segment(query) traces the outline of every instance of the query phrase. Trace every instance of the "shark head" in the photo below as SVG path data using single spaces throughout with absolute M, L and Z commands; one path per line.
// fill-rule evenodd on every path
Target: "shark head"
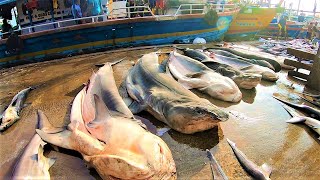
M 237 75 L 232 78 L 236 84 L 237 84 L 239 88 L 247 89 L 251 89 L 256 87 L 261 81 L 262 77 L 262 75 L 256 74 L 244 73 L 240 73 L 242 74 Z
M 228 114 L 214 105 L 209 102 L 208 100 L 200 98 L 197 100 L 191 100 L 187 98 L 183 98 L 178 100 L 173 100 L 169 102 L 164 106 L 164 110 L 163 112 L 167 122 L 172 128 L 180 132 L 184 133 L 189 134 L 210 129 L 217 125 L 218 122 L 222 121 L 226 121 L 228 118 Z
M 10 126 L 20 118 L 15 107 L 13 106 L 9 106 L 3 114 L 2 117 L 0 127 L 0 131 L 3 131 L 10 127 Z

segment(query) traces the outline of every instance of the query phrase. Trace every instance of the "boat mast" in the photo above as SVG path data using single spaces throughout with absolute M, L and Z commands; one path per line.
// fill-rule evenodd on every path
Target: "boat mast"
M 299 0 L 298 4 L 297 15 L 299 15 L 300 7 L 301 0 Z

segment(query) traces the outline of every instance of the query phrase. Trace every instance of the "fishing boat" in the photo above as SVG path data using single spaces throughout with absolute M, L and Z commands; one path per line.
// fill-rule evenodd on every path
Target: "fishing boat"
M 235 20 L 231 23 L 230 27 L 225 36 L 225 40 L 229 41 L 242 40 L 249 40 L 255 37 L 256 34 L 262 30 L 267 28 L 272 20 L 281 9 L 282 8 L 275 8 L 277 7 L 271 8 L 252 6 L 248 6 L 250 7 L 245 7 L 240 11 Z
M 214 9 L 218 6 L 213 4 L 209 7 L 205 4 L 181 4 L 174 13 L 163 15 L 155 15 L 148 6 L 138 6 L 122 7 L 118 9 L 113 8 L 108 14 L 72 19 L 61 20 L 38 25 L 33 25 L 22 28 L 16 31 L 22 34 L 12 40 L 10 48 L 8 45 L 8 39 L 4 39 L 0 41 L 0 67 L 9 66 L 13 63 L 23 63 L 31 61 L 40 61 L 44 59 L 50 59 L 51 57 L 64 56 L 73 53 L 118 47 L 168 44 L 188 40 L 192 40 L 197 37 L 203 38 L 207 41 L 221 40 L 228 29 L 234 17 L 240 10 L 237 6 L 228 4 L 224 5 L 219 4 L 219 7 L 223 6 L 222 11 L 218 11 L 215 18 L 208 16 L 209 9 Z M 42 26 L 50 26 L 55 27 L 51 29 L 43 30 Z M 70 23 L 79 21 L 86 22 L 81 24 Z M 123 12 L 121 17 L 115 12 Z M 12 47 L 12 44 L 17 44 L 18 48 Z M 41 29 L 35 32 L 34 29 Z
M 306 24 L 305 22 L 289 21 L 288 20 L 286 24 L 287 26 L 287 36 L 291 38 L 305 38 L 307 33 Z M 261 34 L 269 36 L 273 36 L 274 37 L 278 36 L 279 32 L 278 23 L 276 22 L 271 22 L 267 28 L 267 29 L 262 32 L 261 33 Z

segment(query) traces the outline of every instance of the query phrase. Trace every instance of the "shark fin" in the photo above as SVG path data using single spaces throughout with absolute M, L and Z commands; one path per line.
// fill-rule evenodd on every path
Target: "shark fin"
M 40 144 L 38 150 L 37 158 L 39 166 L 41 166 L 42 170 L 43 171 L 47 171 L 54 163 L 56 159 L 54 158 L 48 158 L 44 156 L 44 145 Z
M 46 116 L 43 112 L 44 111 L 38 110 L 37 110 L 38 126 L 38 128 L 47 133 L 56 133 L 61 132 L 66 128 L 62 127 L 55 127 L 51 124 Z
M 102 100 L 98 95 L 94 94 L 95 111 L 95 119 L 92 121 L 93 123 L 96 122 L 106 119 L 110 118 L 111 116 L 109 111 L 107 107 Z
M 156 135 L 160 137 L 161 137 L 170 130 L 172 129 L 168 127 L 163 127 L 165 128 L 161 128 L 157 129 L 157 131 Z
M 306 121 L 306 118 L 302 117 L 294 117 L 286 121 L 288 123 L 302 123 Z
M 269 177 L 270 177 L 270 176 L 272 172 L 272 167 L 270 166 L 266 163 L 265 162 L 262 166 L 261 164 L 261 169 L 264 171 L 266 176 Z
M 228 142 L 230 146 L 235 147 L 237 145 L 229 139 L 227 137 L 227 142 Z
M 51 144 L 64 148 L 73 150 L 70 144 L 71 132 L 72 131 L 67 130 L 61 131 L 63 132 L 53 133 L 51 134 L 39 129 L 36 129 L 37 134 L 45 141 Z

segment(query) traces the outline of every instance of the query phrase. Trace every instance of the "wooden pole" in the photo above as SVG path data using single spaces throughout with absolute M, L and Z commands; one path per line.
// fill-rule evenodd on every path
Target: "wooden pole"
M 320 56 L 320 47 L 319 47 L 311 69 L 310 74 L 308 77 L 307 81 L 307 85 L 306 86 L 310 88 L 315 90 L 320 91 Z

